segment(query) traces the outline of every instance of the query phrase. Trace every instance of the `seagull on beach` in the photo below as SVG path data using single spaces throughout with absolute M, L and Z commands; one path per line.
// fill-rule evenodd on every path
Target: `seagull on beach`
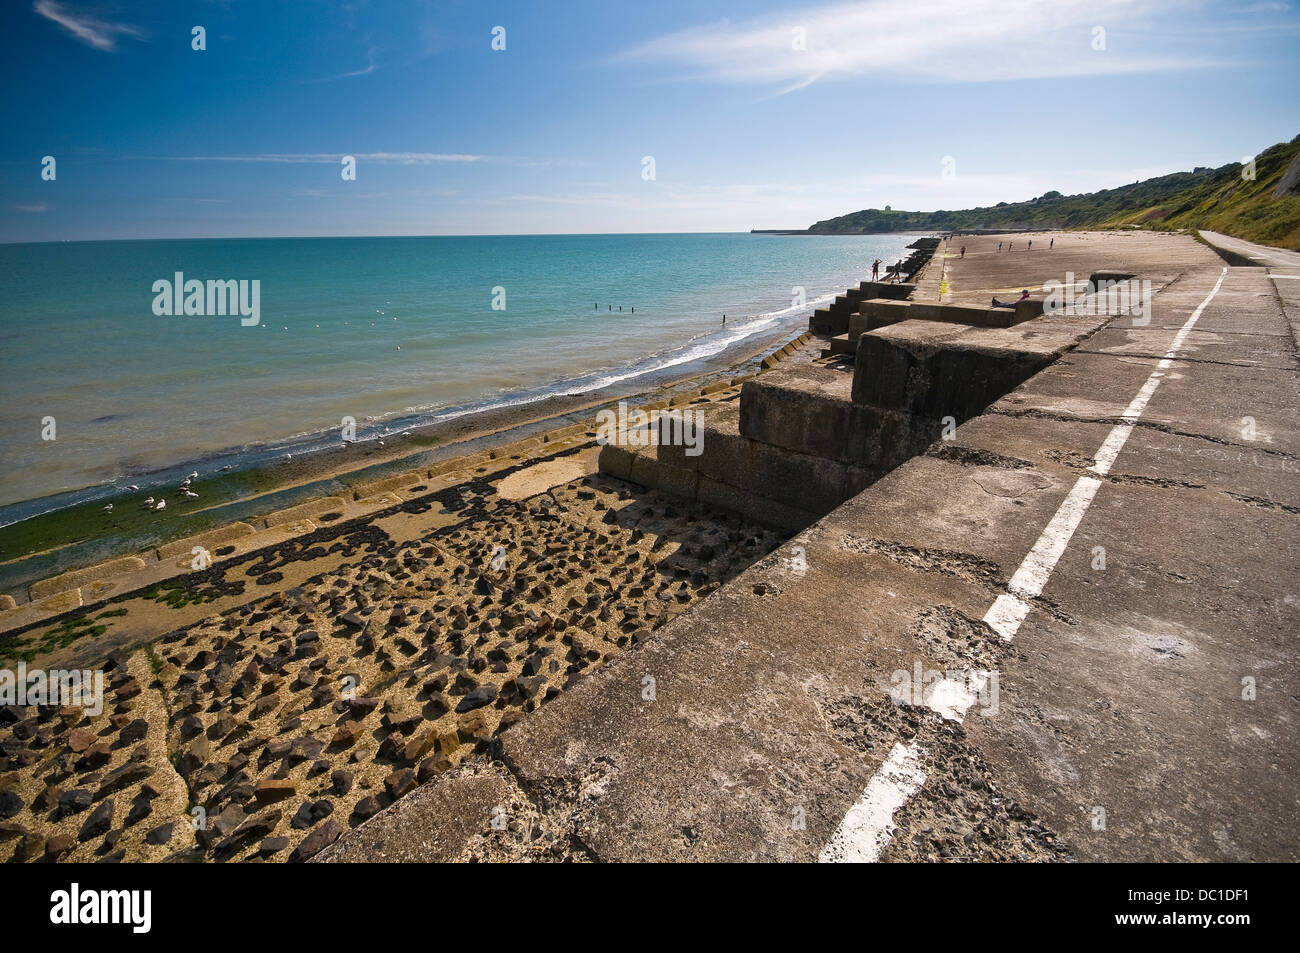
M 221 471 L 228 471 L 232 469 L 232 466 L 228 464 L 221 467 Z
M 197 479 L 199 475 L 197 471 L 192 471 L 188 476 L 187 480 Z
M 113 504 L 111 503 L 103 507 L 102 511 L 107 513 L 113 511 Z
M 198 494 L 187 489 L 183 491 L 183 495 L 187 498 L 197 498 Z
M 144 505 L 147 507 L 151 507 L 154 503 L 154 498 L 151 496 L 144 501 Z
M 127 487 L 127 489 L 133 491 L 138 491 L 139 488 L 138 485 L 131 485 Z
M 157 512 L 165 509 L 166 505 L 165 499 L 160 499 L 154 508 Z

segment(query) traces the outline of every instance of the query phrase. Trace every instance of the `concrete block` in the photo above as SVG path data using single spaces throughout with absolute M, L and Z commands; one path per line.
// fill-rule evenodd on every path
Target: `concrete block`
M 974 326 L 987 326 L 989 321 L 988 307 L 983 305 L 963 304 L 948 304 L 940 307 L 937 319 L 944 322 Z
M 942 322 L 903 322 L 865 334 L 859 339 L 852 395 L 853 402 L 929 418 L 955 417 L 959 422 L 978 413 L 1093 332 L 1104 321 L 1071 319 L 1047 327 L 1027 324 L 1005 329 L 972 327 Z
M 613 444 L 608 444 L 601 447 L 598 457 L 598 467 L 601 472 L 621 480 L 630 481 L 631 476 L 632 454 L 629 449 Z
M 255 531 L 251 525 L 243 522 L 236 522 L 225 526 L 159 546 L 157 550 L 158 557 L 163 560 L 170 559 L 177 556 L 190 554 L 196 545 L 211 550 Z
M 29 595 L 32 600 L 38 600 L 78 588 L 92 582 L 116 575 L 144 568 L 145 564 L 144 560 L 137 556 L 125 556 L 39 581 L 30 586 Z
M 903 411 L 866 406 L 852 402 L 852 368 L 816 364 L 783 370 L 746 383 L 741 393 L 739 429 L 741 435 L 765 444 L 862 467 L 890 469 L 928 445 L 933 424 L 917 420 Z M 861 354 L 861 342 L 872 335 L 864 333 L 858 345 Z
M 810 513 L 778 501 L 760 497 L 732 485 L 720 482 L 708 477 L 701 477 L 699 487 L 698 502 L 704 505 L 739 514 L 755 522 L 768 527 L 794 532 L 807 528 L 818 519 L 818 514 Z
M 1044 299 L 1028 298 L 1017 302 L 1015 308 L 1015 323 L 1021 323 L 1043 315 L 1044 309 Z

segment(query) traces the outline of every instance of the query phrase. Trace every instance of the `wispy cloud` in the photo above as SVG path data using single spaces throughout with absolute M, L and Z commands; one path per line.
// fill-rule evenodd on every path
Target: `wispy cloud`
M 679 77 L 767 85 L 788 93 L 824 78 L 833 79 L 880 75 L 947 82 L 972 82 L 1158 71 L 1210 65 L 1210 56 L 1160 54 L 1143 40 L 1159 34 L 1146 31 L 1154 18 L 1180 9 L 1177 0 L 1011 0 L 868 0 L 810 8 L 740 23 L 725 21 L 661 36 L 619 54 L 620 61 L 676 64 L 685 71 Z M 1096 29 L 1107 31 L 1111 40 L 1098 49 Z M 1113 37 L 1123 34 L 1127 41 L 1115 44 Z
M 377 46 L 371 45 L 368 49 L 368 65 L 360 69 L 342 73 L 327 77 L 319 81 L 328 81 L 367 75 L 374 72 L 377 67 L 375 56 L 377 50 Z
M 77 11 L 53 0 L 36 0 L 33 9 L 36 13 L 58 24 L 79 40 L 99 50 L 111 52 L 115 50 L 119 36 L 143 37 L 143 32 L 133 25 L 102 20 L 91 14 Z
M 30 204 L 17 204 L 12 207 L 17 211 L 28 213 L 42 213 L 48 210 L 48 205 L 42 202 Z

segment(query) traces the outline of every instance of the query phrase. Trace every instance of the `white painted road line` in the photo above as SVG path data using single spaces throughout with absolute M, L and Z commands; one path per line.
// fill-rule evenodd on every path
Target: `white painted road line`
M 819 856 L 819 862 L 875 862 L 892 834 L 892 816 L 924 783 L 926 778 L 918 759 L 919 750 L 915 744 L 905 746 L 900 743 L 894 745 L 888 757 L 870 781 L 861 798 L 849 811 L 841 824 Z
M 856 804 L 849 811 L 818 858 L 822 862 L 872 862 L 894 834 L 893 815 L 924 783 L 919 746 L 914 742 L 906 746 L 897 743 Z M 1096 476 L 1080 477 L 1010 580 L 1007 593 L 1000 595 L 982 619 L 1005 640 L 1012 640 L 1031 608 L 1030 601 L 1041 593 L 1102 483 Z M 1176 355 L 1203 312 L 1221 288 L 1228 271 L 1225 266 L 1213 288 L 1178 331 L 1165 354 L 1100 447 L 1089 469 L 1102 477 L 1106 476 Z M 961 721 L 967 709 L 955 711 L 950 703 L 942 715 Z

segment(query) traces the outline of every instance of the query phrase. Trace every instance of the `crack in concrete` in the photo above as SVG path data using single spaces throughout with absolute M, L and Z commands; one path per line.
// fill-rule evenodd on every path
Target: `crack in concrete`
M 1033 468 L 1033 464 L 1029 461 L 1000 454 L 992 451 L 948 443 L 936 443 L 927 448 L 922 454 L 927 457 L 943 460 L 965 466 L 985 466 L 1016 470 Z
M 849 536 L 844 538 L 843 547 L 850 552 L 879 555 L 907 568 L 923 572 L 935 572 L 981 586 L 995 593 L 1004 594 L 1010 591 L 1001 568 L 996 562 L 964 552 L 912 546 L 898 542 L 865 537 Z M 1078 624 L 1054 602 L 1040 595 L 1031 597 L 1017 595 L 1021 599 L 1045 612 L 1057 621 L 1073 626 Z
M 1118 473 L 1110 472 L 1101 479 L 1115 485 L 1133 485 L 1152 486 L 1162 488 L 1191 489 L 1206 489 L 1205 484 L 1168 478 L 1150 477 L 1136 474 Z M 1097 478 L 1097 474 L 1089 470 L 1095 463 L 1095 459 L 1077 452 L 1050 449 L 1044 452 L 1044 456 L 1074 471 Z
M 1227 491 L 1222 491 L 1229 497 L 1239 502 L 1258 507 L 1269 509 L 1281 510 L 1293 515 L 1300 515 L 1300 506 L 1282 503 L 1270 499 Z
M 1284 451 L 1259 446 L 1242 444 L 1210 435 L 1181 431 L 1167 425 L 1143 420 L 1129 421 L 1120 416 L 1094 417 L 1077 416 L 1055 413 L 1034 408 L 1016 409 L 1007 408 L 1003 409 L 990 408 L 985 413 L 1016 418 L 1028 418 L 1052 420 L 1068 423 L 1090 423 L 1115 426 L 1121 424 L 1130 424 L 1135 427 L 1150 429 L 1170 435 L 1196 439 L 1237 449 L 1263 453 L 1291 460 L 1300 460 L 1300 456 Z
M 1181 356 L 1171 359 L 1175 363 L 1193 363 L 1272 371 L 1279 370 L 1254 361 L 1226 361 L 1185 357 Z M 1133 358 L 1156 361 L 1164 360 L 1166 355 L 1159 355 L 1142 352 L 1122 352 L 1081 350 L 1075 353 L 1087 354 L 1117 358 Z

